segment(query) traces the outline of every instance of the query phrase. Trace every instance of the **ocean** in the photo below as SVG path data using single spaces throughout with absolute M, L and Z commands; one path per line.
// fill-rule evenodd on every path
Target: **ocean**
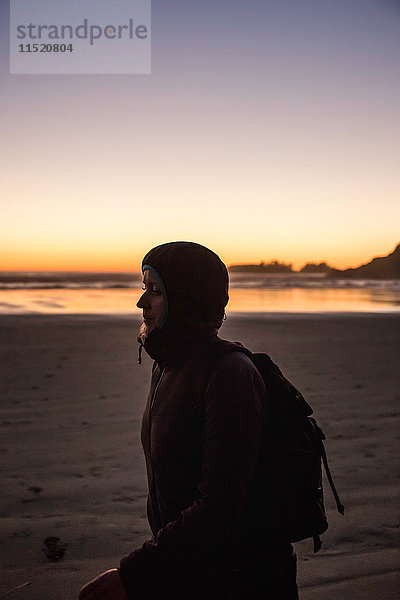
M 400 312 L 400 280 L 331 279 L 322 274 L 291 273 L 281 274 L 236 273 L 230 273 L 230 299 L 226 314 L 241 313 L 387 313 Z M 136 304 L 141 292 L 141 273 L 19 272 L 0 272 L 0 314 L 140 314 Z

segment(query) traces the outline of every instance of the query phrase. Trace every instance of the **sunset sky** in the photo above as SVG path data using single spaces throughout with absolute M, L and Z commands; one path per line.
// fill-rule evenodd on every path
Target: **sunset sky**
M 293 262 L 296 269 L 308 261 L 323 261 L 342 268 L 366 262 L 373 256 L 387 254 L 400 240 L 400 2 L 393 0 L 245 0 L 206 2 L 195 0 L 152 1 L 152 75 L 9 75 L 8 0 L 0 0 L 1 42 L 0 87 L 1 169 L 0 270 L 136 270 L 146 249 L 168 240 L 189 239 L 212 247 L 227 264 L 276 259 Z

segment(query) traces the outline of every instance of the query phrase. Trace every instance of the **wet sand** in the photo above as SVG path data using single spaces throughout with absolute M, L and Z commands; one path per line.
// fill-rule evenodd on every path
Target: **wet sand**
M 146 482 L 139 436 L 141 415 L 146 395 L 151 362 L 146 356 L 141 366 L 137 365 L 136 333 L 139 321 L 136 317 L 68 316 L 0 316 L 1 382 L 0 429 L 0 462 L 3 475 L 0 514 L 0 596 L 18 600 L 76 600 L 80 586 L 103 570 L 117 566 L 120 558 L 141 544 L 149 535 L 145 512 Z M 328 439 L 326 445 L 334 478 L 347 511 L 344 517 L 336 513 L 328 484 L 324 483 L 330 528 L 322 537 L 323 549 L 313 556 L 311 540 L 297 544 L 300 600 L 394 600 L 400 597 L 399 441 L 400 387 L 399 357 L 400 335 L 400 315 L 274 315 L 270 317 L 233 316 L 223 325 L 222 337 L 243 342 L 255 351 L 267 351 L 309 400 Z M 59 538 L 54 548 L 46 538 Z

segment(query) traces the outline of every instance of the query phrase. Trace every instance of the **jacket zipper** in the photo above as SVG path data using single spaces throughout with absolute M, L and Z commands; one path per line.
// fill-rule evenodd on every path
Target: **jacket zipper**
M 162 379 L 165 371 L 165 368 L 163 368 L 154 390 L 150 403 L 149 410 L 149 424 L 151 429 L 151 412 L 153 408 L 155 400 L 156 394 Z
M 151 494 L 156 497 L 156 488 L 154 479 L 154 475 L 152 465 L 152 461 L 151 454 L 152 456 L 151 447 L 152 444 L 151 439 L 152 413 L 157 391 L 163 377 L 165 369 L 162 369 L 160 376 L 155 387 L 150 401 L 149 412 L 149 430 L 148 434 L 149 438 L 149 452 L 151 469 L 151 473 L 152 487 Z M 160 515 L 157 506 L 157 520 L 160 525 L 161 522 Z M 153 507 L 154 511 L 156 507 Z

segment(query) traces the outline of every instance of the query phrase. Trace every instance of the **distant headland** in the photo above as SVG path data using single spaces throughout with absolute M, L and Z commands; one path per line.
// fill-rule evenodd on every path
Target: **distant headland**
M 373 258 L 371 261 L 356 268 L 351 268 L 343 270 L 333 269 L 329 272 L 329 277 L 342 278 L 380 279 L 400 279 L 400 244 L 399 243 L 392 252 L 386 256 Z
M 293 270 L 292 263 L 286 263 L 275 260 L 266 263 L 262 261 L 258 264 L 230 265 L 229 272 L 254 273 L 270 273 L 274 274 L 293 273 L 299 272 L 302 273 L 315 274 L 319 273 L 324 274 L 328 277 L 333 278 L 389 279 L 400 279 L 400 244 L 398 244 L 394 250 L 388 255 L 381 257 L 375 257 L 367 263 L 355 268 L 351 268 L 342 270 L 329 266 L 326 262 L 314 263 L 307 263 L 298 271 Z
M 258 264 L 233 265 L 229 267 L 229 271 L 234 272 L 242 272 L 265 273 L 289 273 L 294 272 L 292 268 L 292 264 L 290 262 L 289 264 L 281 263 L 276 260 L 266 263 L 262 261 Z

